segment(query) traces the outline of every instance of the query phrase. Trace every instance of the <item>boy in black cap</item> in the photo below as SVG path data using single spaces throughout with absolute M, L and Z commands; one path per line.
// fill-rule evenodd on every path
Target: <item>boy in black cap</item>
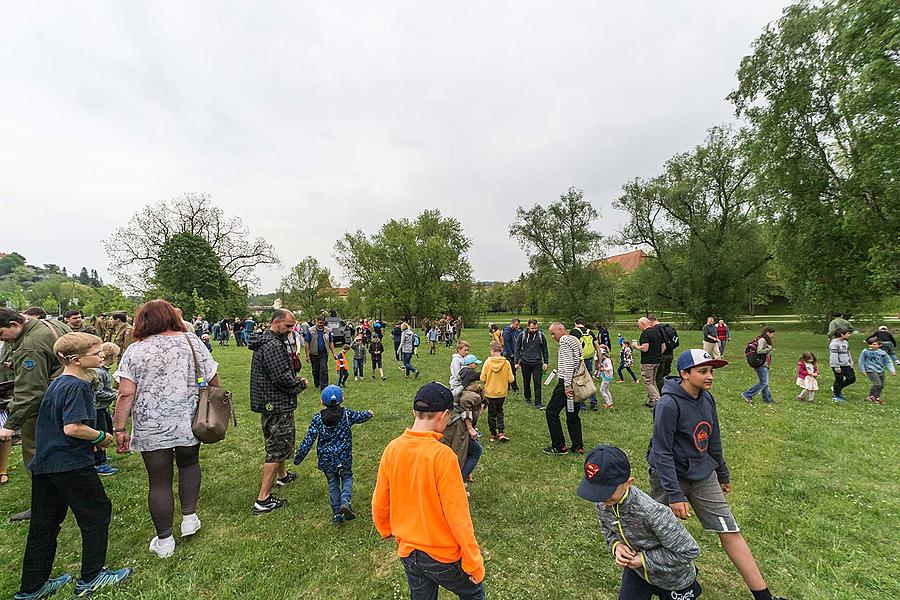
M 738 570 L 756 600 L 785 600 L 772 595 L 723 495 L 731 491 L 730 476 L 723 453 L 715 401 L 710 392 L 714 369 L 728 365 L 727 361 L 712 358 L 705 350 L 692 349 L 681 353 L 675 365 L 681 377 L 666 377 L 660 400 L 655 404 L 653 434 L 647 456 L 652 497 L 669 508 L 679 519 L 689 519 L 692 507 L 704 529 L 717 533 L 724 550 Z
M 664 600 L 685 600 L 698 598 L 703 590 L 696 579 L 697 570 L 692 561 L 701 553 L 696 541 L 666 506 L 662 505 L 633 485 L 629 462 L 626 455 L 617 447 L 602 445 L 589 451 L 584 464 L 584 477 L 576 493 L 582 498 L 596 504 L 602 534 L 618 565 L 624 569 L 618 599 L 623 600 L 648 600 L 655 595 Z

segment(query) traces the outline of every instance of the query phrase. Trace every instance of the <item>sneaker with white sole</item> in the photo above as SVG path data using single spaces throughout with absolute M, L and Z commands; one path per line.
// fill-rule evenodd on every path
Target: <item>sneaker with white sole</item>
M 48 579 L 40 588 L 33 592 L 17 592 L 14 596 L 14 600 L 38 600 L 52 596 L 61 588 L 70 582 L 74 578 L 69 574 L 64 574 L 55 578 Z
M 149 550 L 161 558 L 166 558 L 171 557 L 174 553 L 176 544 L 175 543 L 174 537 L 170 536 L 162 540 L 158 536 L 154 536 L 149 545 Z
M 253 510 L 253 514 L 257 515 L 265 513 L 268 513 L 281 508 L 287 504 L 287 500 L 279 499 L 271 495 L 267 499 L 254 501 Z
M 298 475 L 294 472 L 286 471 L 286 475 L 284 477 L 276 479 L 276 484 L 279 488 L 287 485 L 291 483 L 297 479 Z
M 201 522 L 196 513 L 188 515 L 184 515 L 181 525 L 181 537 L 186 537 L 195 534 L 201 527 Z
M 102 569 L 98 575 L 92 580 L 88 582 L 80 580 L 76 581 L 74 592 L 74 597 L 87 597 L 98 591 L 102 588 L 118 584 L 127 579 L 134 571 L 130 568 L 117 569 L 119 570 Z

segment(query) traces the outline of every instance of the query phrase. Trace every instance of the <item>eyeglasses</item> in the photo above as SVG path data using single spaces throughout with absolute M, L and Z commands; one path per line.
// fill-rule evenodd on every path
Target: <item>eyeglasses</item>
M 104 354 L 102 350 L 98 350 L 98 351 L 94 353 L 84 354 L 80 356 L 94 356 L 99 358 L 103 358 Z

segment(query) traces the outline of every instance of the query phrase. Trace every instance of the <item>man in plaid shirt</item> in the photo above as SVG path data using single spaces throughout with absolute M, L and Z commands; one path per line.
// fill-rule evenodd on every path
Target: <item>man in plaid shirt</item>
M 296 323 L 293 313 L 285 309 L 276 309 L 269 329 L 260 333 L 251 335 L 247 347 L 253 351 L 250 379 L 250 400 L 251 410 L 260 414 L 266 452 L 261 488 L 253 509 L 254 514 L 267 513 L 282 507 L 286 502 L 275 497 L 270 493 L 274 485 L 284 486 L 296 479 L 296 475 L 285 470 L 285 462 L 293 453 L 295 445 L 294 411 L 297 405 L 296 396 L 307 387 L 307 380 L 296 376 L 284 342 L 286 335 L 292 330 Z

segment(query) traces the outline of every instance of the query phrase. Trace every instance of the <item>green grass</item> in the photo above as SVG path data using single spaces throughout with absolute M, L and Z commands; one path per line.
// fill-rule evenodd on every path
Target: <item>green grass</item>
M 194 538 L 179 544 L 174 557 L 161 561 L 146 550 L 154 531 L 146 507 L 146 476 L 138 455 L 113 457 L 120 474 L 104 479 L 113 506 L 108 565 L 135 567 L 134 577 L 109 598 L 406 598 L 405 578 L 392 541 L 381 541 L 371 523 L 369 506 L 378 460 L 384 445 L 410 423 L 410 400 L 420 382 L 447 379 L 450 351 L 441 347 L 437 356 L 423 355 L 417 364 L 424 370 L 418 382 L 404 380 L 392 358 L 386 358 L 388 382 L 349 382 L 345 403 L 355 409 L 374 409 L 377 418 L 355 428 L 355 504 L 360 518 L 339 529 L 332 528 L 324 476 L 316 470 L 313 453 L 297 470 L 301 479 L 280 493 L 291 503 L 278 513 L 255 517 L 249 511 L 258 488 L 263 449 L 257 416 L 248 410 L 249 351 L 236 347 L 214 348 L 225 386 L 236 394 L 240 426 L 230 431 L 225 442 L 202 449 L 203 480 L 199 513 L 204 527 Z M 737 396 L 756 379 L 741 357 L 718 374 L 713 390 L 718 402 L 726 456 L 733 474 L 730 504 L 772 589 L 792 599 L 900 598 L 898 578 L 900 473 L 898 457 L 900 389 L 889 376 L 885 407 L 862 403 L 867 387 L 862 381 L 847 391 L 849 405 L 834 405 L 823 390 L 816 405 L 796 403 L 795 365 L 799 353 L 808 349 L 826 357 L 825 336 L 786 332 L 776 339 L 772 385 L 778 404 L 749 406 Z M 600 538 L 593 506 L 574 495 L 582 471 L 579 457 L 548 457 L 540 451 L 548 442 L 545 418 L 513 394 L 507 402 L 508 445 L 487 443 L 472 486 L 472 517 L 487 564 L 486 590 L 489 598 L 616 598 L 619 573 Z M 641 385 L 613 385 L 615 410 L 584 415 L 583 424 L 586 446 L 607 442 L 622 447 L 630 456 L 638 485 L 647 489 L 645 455 L 651 424 Z M 702 531 L 694 517 L 686 523 L 703 550 L 698 562 L 705 599 L 750 598 L 714 535 Z M 0 597 L 11 597 L 17 589 L 27 525 L 0 523 Z M 0 505 L 8 514 L 26 508 L 28 488 L 18 448 L 13 449 L 11 483 L 0 488 Z M 63 526 L 54 572 L 78 572 L 81 538 L 71 515 Z M 320 404 L 315 394 L 310 390 L 299 396 L 298 439 Z M 483 330 L 465 331 L 479 357 L 485 354 L 488 338 Z M 736 330 L 729 351 L 733 359 L 750 334 Z M 699 343 L 699 332 L 684 332 L 682 346 Z M 826 390 L 832 379 L 826 367 L 821 376 Z M 851 341 L 854 356 L 863 348 L 858 338 Z

